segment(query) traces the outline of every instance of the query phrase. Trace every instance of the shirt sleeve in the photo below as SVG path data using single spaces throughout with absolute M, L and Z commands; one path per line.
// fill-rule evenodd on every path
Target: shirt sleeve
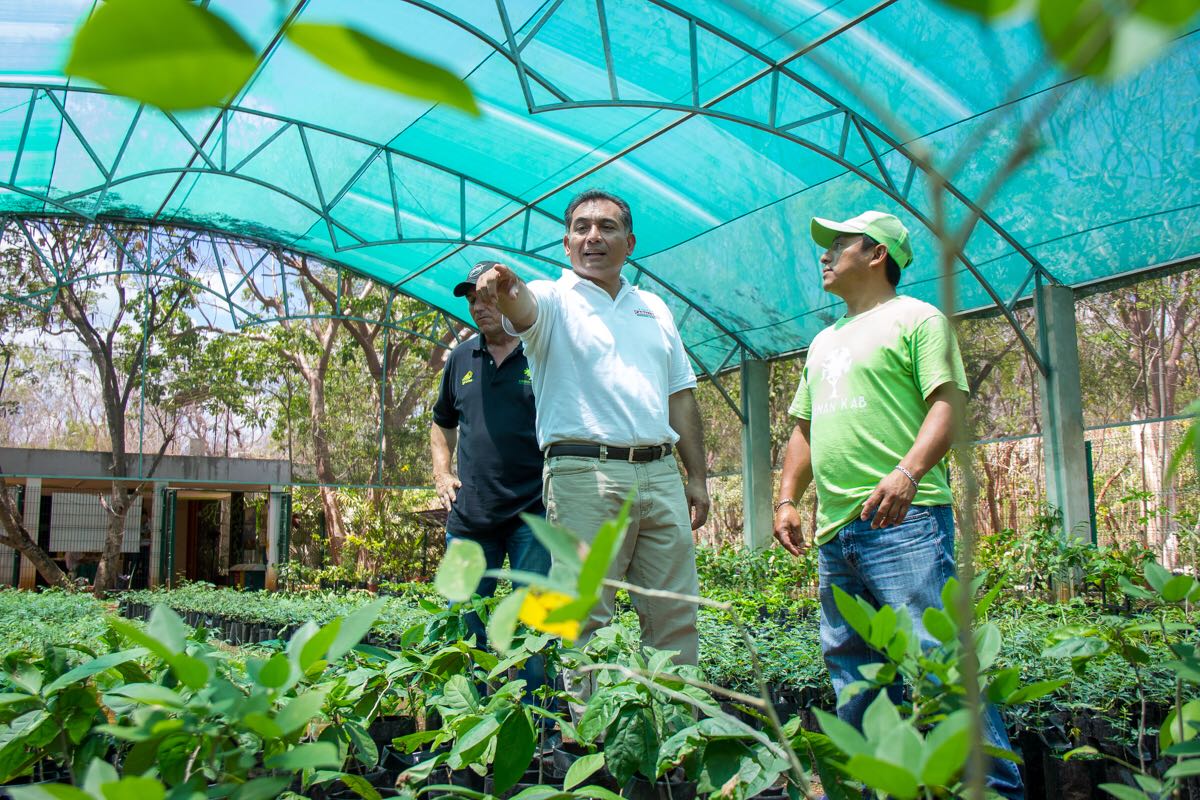
M 508 334 L 517 336 L 524 342 L 526 353 L 539 357 L 544 355 L 548 347 L 551 331 L 559 314 L 560 301 L 554 281 L 538 280 L 526 284 L 537 305 L 537 313 L 533 324 L 523 332 L 516 332 L 508 317 L 502 317 L 502 325 Z
M 812 415 L 811 402 L 811 396 L 808 384 L 807 364 L 802 370 L 798 386 L 788 411 L 791 416 L 802 419 L 811 420 Z
M 936 389 L 946 383 L 952 383 L 965 393 L 969 390 L 960 350 L 950 322 L 943 314 L 938 313 L 921 322 L 914 330 L 912 344 L 915 380 L 922 396 L 927 399 Z
M 668 378 L 668 395 L 697 386 L 697 381 L 688 356 L 670 310 L 662 302 L 661 309 L 669 329 L 669 334 L 672 341 Z
M 433 422 L 446 430 L 458 428 L 459 416 L 455 403 L 453 373 L 453 351 L 443 368 L 440 384 L 439 394 L 432 410 Z

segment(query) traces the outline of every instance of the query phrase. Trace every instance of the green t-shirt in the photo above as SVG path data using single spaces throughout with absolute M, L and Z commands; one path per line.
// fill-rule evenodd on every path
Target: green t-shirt
M 865 502 L 882 478 L 892 471 L 909 451 L 928 412 L 927 397 L 940 386 L 951 381 L 965 392 L 968 388 L 959 350 L 947 318 L 934 306 L 907 296 L 898 296 L 856 317 L 844 317 L 814 337 L 789 414 L 811 421 L 810 443 L 818 507 L 818 545 L 833 539 L 839 529 L 859 515 Z M 940 505 L 952 502 L 944 460 L 922 478 L 913 505 Z

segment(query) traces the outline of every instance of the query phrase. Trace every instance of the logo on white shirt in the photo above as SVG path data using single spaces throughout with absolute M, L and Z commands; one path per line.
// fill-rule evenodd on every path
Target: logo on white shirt
M 648 309 L 643 309 L 635 309 L 634 313 L 636 316 L 654 319 L 657 319 L 657 315 L 652 311 Z

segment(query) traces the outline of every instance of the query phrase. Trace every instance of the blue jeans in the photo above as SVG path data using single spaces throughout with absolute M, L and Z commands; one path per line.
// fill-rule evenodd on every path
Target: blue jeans
M 821 610 L 820 634 L 823 654 L 837 696 L 847 684 L 862 679 L 858 667 L 883 660 L 848 624 L 837 609 L 831 587 L 837 586 L 852 596 L 859 596 L 874 606 L 906 607 L 924 649 L 941 644 L 925 629 L 922 618 L 925 607 L 941 607 L 941 591 L 947 580 L 955 574 L 953 509 L 949 506 L 912 507 L 902 523 L 872 531 L 869 521 L 854 520 L 838 531 L 837 537 L 819 548 L 819 575 Z M 1024 798 L 1024 791 L 1017 766 L 1008 760 L 992 759 L 987 778 L 988 786 L 1005 797 Z M 837 708 L 838 717 L 861 730 L 863 715 L 876 693 L 870 692 L 858 694 Z M 988 744 L 1011 750 L 1006 731 L 995 707 L 987 707 L 984 717 L 984 739 Z M 894 704 L 902 701 L 902 686 L 898 679 L 887 691 Z
M 534 535 L 529 525 L 523 523 L 506 536 L 469 537 L 446 532 L 446 546 L 455 539 L 468 539 L 480 545 L 484 552 L 486 567 L 490 570 L 503 568 L 506 555 L 512 569 L 547 574 L 551 564 L 550 554 Z M 519 677 L 526 681 L 525 699 L 528 704 L 534 701 L 534 692 L 546 683 L 544 659 L 538 654 L 528 659 L 519 672 Z M 486 627 L 474 612 L 467 615 L 466 622 L 468 629 L 480 647 L 486 647 L 487 641 Z M 493 578 L 483 578 L 476 592 L 483 597 L 492 597 L 496 593 L 497 581 Z

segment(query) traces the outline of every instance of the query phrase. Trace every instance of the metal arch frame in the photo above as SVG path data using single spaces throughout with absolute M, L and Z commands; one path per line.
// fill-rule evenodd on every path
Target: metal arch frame
M 519 254 L 561 267 L 563 263 L 539 252 L 559 244 L 558 238 L 531 246 L 528 236 L 532 215 L 561 224 L 557 216 L 498 187 L 409 152 L 321 126 L 302 122 L 285 116 L 236 106 L 223 107 L 216 121 L 223 130 L 236 115 L 279 123 L 274 130 L 264 132 L 262 140 L 231 166 L 225 146 L 211 156 L 172 113 L 146 110 L 168 120 L 191 152 L 187 163 L 204 165 L 153 169 L 116 178 L 117 169 L 133 130 L 144 115 L 144 106 L 136 108 L 113 164 L 106 167 L 72 117 L 65 100 L 70 92 L 113 96 L 101 89 L 51 86 L 27 82 L 5 82 L 0 88 L 28 89 L 30 96 L 25 128 L 7 180 L 0 181 L 0 187 L 48 204 L 70 215 L 94 220 L 113 187 L 143 178 L 166 174 L 211 175 L 245 181 L 276 193 L 299 205 L 324 223 L 335 254 L 381 245 L 404 244 L 445 244 L 453 249 L 388 286 L 405 295 L 404 284 L 469 246 Z M 17 184 L 29 121 L 40 96 L 47 96 L 101 176 L 103 182 L 57 198 L 34 192 Z M 405 238 L 396 189 L 396 159 L 409 160 L 444 174 L 460 185 L 458 236 Z M 376 161 L 382 159 L 387 170 L 396 237 L 384 239 L 360 234 L 334 217 L 334 209 Z M 295 128 L 317 199 L 317 204 L 254 176 L 241 173 L 263 150 Z M 368 148 L 370 152 L 339 187 L 323 187 L 308 142 L 310 131 Z M 477 236 L 469 236 L 465 222 L 465 186 L 472 185 L 515 206 L 515 210 Z M 707 321 L 749 353 L 754 349 L 684 294 L 634 261 L 634 269 L 651 277 L 682 305 L 700 313 Z M 524 214 L 525 221 L 521 247 L 486 241 L 484 237 Z M 325 255 L 282 240 L 229 232 L 229 237 L 270 242 L 275 246 L 329 261 Z M 161 213 L 150 219 L 126 218 L 131 222 L 187 227 L 196 226 L 161 217 Z M 94 196 L 91 209 L 76 208 L 72 203 Z M 340 244 L 336 230 L 355 240 L 352 244 Z M 500 44 L 462 23 L 490 43 Z M 350 265 L 338 262 L 356 274 L 363 274 Z M 14 212 L 13 216 L 46 216 Z
M 145 221 L 101 219 L 81 220 L 76 216 L 63 215 L 56 218 L 98 227 L 126 255 L 133 267 L 121 270 L 87 271 L 65 278 L 57 272 L 30 232 L 27 224 L 30 220 L 47 219 L 46 215 L 0 214 L 0 229 L 16 228 L 40 259 L 55 275 L 55 284 L 24 295 L 0 292 L 0 298 L 43 313 L 50 313 L 59 292 L 65 287 L 79 282 L 119 275 L 158 276 L 186 285 L 211 296 L 226 310 L 233 325 L 232 332 L 274 323 L 309 320 L 332 320 L 362 322 L 381 325 L 385 330 L 415 336 L 438 347 L 444 346 L 438 334 L 443 328 L 459 341 L 458 330 L 466 324 L 417 298 L 413 299 L 427 306 L 427 310 L 395 320 L 342 313 L 339 296 L 331 313 L 290 313 L 287 277 L 280 282 L 286 314 L 272 316 L 264 315 L 242 304 L 236 296 L 247 280 L 266 266 L 272 254 L 276 257 L 273 263 L 284 269 L 277 256 L 281 249 L 279 245 L 206 229 Z M 211 250 L 216 270 L 221 277 L 221 291 L 169 269 L 183 249 L 196 243 Z M 148 237 L 163 236 L 184 239 L 174 249 L 161 256 L 147 259 L 127 250 L 115 230 L 117 225 L 146 225 Z M 220 245 L 228 247 L 239 246 L 252 251 L 261 251 L 242 279 L 231 285 L 225 279 L 225 259 L 220 252 Z M 388 294 L 385 315 L 389 312 L 396 292 L 386 284 L 342 264 L 332 262 L 329 266 L 337 273 L 339 288 L 344 274 L 372 282 Z M 434 322 L 433 332 L 421 331 L 410 324 L 432 318 Z
M 601 37 L 605 52 L 604 69 L 609 78 L 610 97 L 599 99 L 575 99 L 540 105 L 530 102 L 529 113 L 534 114 L 570 109 L 614 107 L 641 108 L 681 112 L 685 116 L 629 145 L 605 161 L 543 193 L 547 197 L 660 136 L 694 116 L 706 116 L 750 127 L 785 139 L 825 157 L 874 186 L 932 230 L 931 219 L 908 198 L 917 168 L 934 178 L 979 221 L 988 226 L 1031 265 L 1019 290 L 1006 302 L 964 252 L 956 257 L 971 273 L 1015 331 L 1027 352 L 1044 375 L 1047 369 L 1038 347 L 1030 340 L 1012 314 L 1024 288 L 1036 277 L 1058 285 L 1058 281 L 1022 244 L 955 185 L 938 174 L 931 165 L 915 156 L 899 141 L 824 90 L 797 74 L 786 66 L 832 36 L 842 32 L 895 1 L 889 0 L 871 8 L 833 33 L 778 60 L 665 0 L 644 0 L 688 22 L 690 37 L 689 60 L 690 102 L 667 102 L 620 99 L 608 39 Z M 701 103 L 696 30 L 703 29 L 762 63 L 765 68 Z M 781 123 L 777 118 L 780 80 L 782 76 L 831 107 L 828 111 L 799 120 Z M 712 107 L 768 77 L 772 83 L 767 122 L 716 110 Z M 843 121 L 836 151 L 815 140 L 795 133 L 813 122 L 840 116 Z M 883 155 L 871 140 L 872 136 L 909 163 L 901 188 L 883 162 Z M 520 71 L 526 68 L 520 52 L 559 8 L 557 2 L 541 18 L 530 35 L 518 48 L 512 38 L 507 56 Z M 846 158 L 851 132 L 865 148 L 879 176 Z M 600 14 L 606 0 L 595 0 Z

